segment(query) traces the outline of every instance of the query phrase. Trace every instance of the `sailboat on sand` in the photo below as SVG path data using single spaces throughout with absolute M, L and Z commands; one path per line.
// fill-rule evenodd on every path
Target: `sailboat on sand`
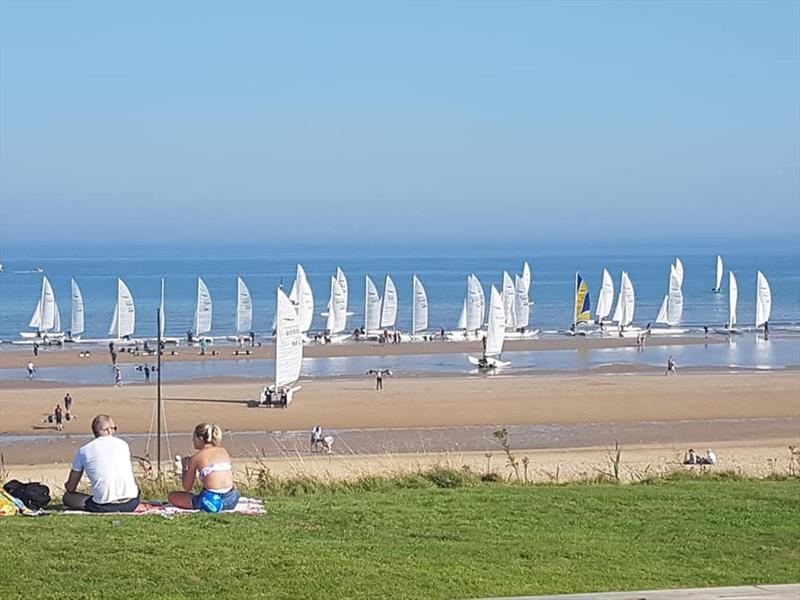
M 122 279 L 118 278 L 117 300 L 108 334 L 112 339 L 121 340 L 129 340 L 133 334 L 135 329 L 135 304 L 130 290 Z
M 40 296 L 29 323 L 29 327 L 37 329 L 35 332 L 21 332 L 20 336 L 26 339 L 53 339 L 62 337 L 60 314 L 54 292 L 49 280 L 46 276 L 43 275 Z
M 493 370 L 510 366 L 510 362 L 500 360 L 505 336 L 505 314 L 502 296 L 493 285 L 491 288 L 487 331 L 484 351 L 481 357 L 468 356 L 468 361 L 482 370 Z
M 300 327 L 300 318 L 294 305 L 286 295 L 280 286 L 277 290 L 276 315 L 275 354 L 275 374 L 274 383 L 262 392 L 260 405 L 277 405 L 286 408 L 292 402 L 294 393 L 303 388 L 296 384 L 301 372 L 303 353 L 303 334 Z

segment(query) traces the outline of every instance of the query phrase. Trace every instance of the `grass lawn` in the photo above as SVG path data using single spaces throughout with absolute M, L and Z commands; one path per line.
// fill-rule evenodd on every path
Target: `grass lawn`
M 4 551 L 0 556 L 0 587 L 3 597 L 126 598 L 412 598 L 427 599 L 792 582 L 800 581 L 800 481 L 785 481 L 673 481 L 644 485 L 519 486 L 491 484 L 455 489 L 417 489 L 323 493 L 270 501 L 268 517 L 195 515 L 166 519 L 158 517 L 86 517 L 55 515 L 39 518 L 10 517 L 0 520 Z

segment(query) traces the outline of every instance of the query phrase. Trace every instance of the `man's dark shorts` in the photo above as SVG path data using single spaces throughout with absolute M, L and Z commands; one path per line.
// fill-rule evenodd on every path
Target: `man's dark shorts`
M 140 502 L 139 496 L 126 502 L 122 503 L 113 503 L 99 504 L 94 502 L 93 498 L 87 499 L 84 505 L 84 510 L 88 512 L 99 513 L 131 513 L 137 508 Z

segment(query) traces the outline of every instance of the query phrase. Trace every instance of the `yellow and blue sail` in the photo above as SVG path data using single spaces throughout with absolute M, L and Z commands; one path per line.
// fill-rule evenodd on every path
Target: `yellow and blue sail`
M 587 282 L 583 280 L 579 273 L 576 273 L 576 284 L 575 321 L 574 320 L 575 325 L 582 323 L 587 323 L 591 321 L 589 290 Z

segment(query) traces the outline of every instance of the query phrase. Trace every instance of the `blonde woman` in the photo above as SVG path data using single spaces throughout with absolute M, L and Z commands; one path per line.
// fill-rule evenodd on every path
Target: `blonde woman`
M 184 459 L 182 479 L 183 492 L 173 492 L 169 494 L 169 503 L 180 508 L 200 510 L 207 512 L 218 512 L 235 508 L 240 496 L 234 485 L 230 455 L 221 445 L 222 431 L 218 425 L 211 423 L 201 423 L 195 427 L 193 435 L 193 445 L 196 452 L 188 460 Z M 198 494 L 191 493 L 196 477 L 202 482 L 203 490 Z

